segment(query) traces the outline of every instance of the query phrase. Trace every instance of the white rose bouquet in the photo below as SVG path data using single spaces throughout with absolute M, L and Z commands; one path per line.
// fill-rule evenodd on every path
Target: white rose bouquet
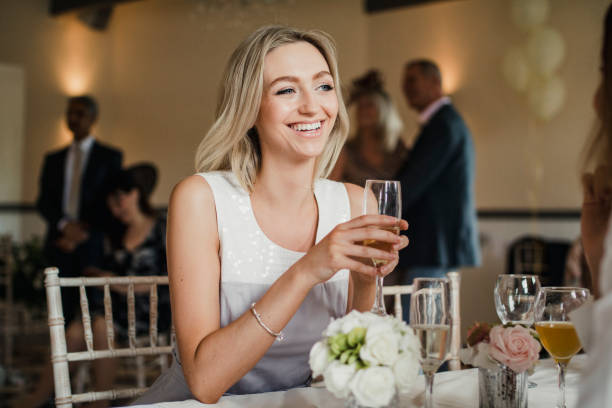
M 323 375 L 325 387 L 337 397 L 345 399 L 352 395 L 360 406 L 369 407 L 386 407 L 398 392 L 402 393 L 410 390 L 419 373 L 419 343 L 412 329 L 404 322 L 391 316 L 381 316 L 368 312 L 364 313 L 353 311 L 343 317 L 332 321 L 323 333 L 324 338 L 313 346 L 310 353 L 309 363 L 313 373 L 313 378 Z

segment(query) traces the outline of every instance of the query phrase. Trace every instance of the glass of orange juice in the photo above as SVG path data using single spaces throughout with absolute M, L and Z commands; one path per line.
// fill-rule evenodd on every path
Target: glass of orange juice
M 565 408 L 565 370 L 570 360 L 581 348 L 581 344 L 574 327 L 569 318 L 569 313 L 578 308 L 588 300 L 590 294 L 588 289 L 573 287 L 542 287 L 536 300 L 535 317 L 535 328 L 539 335 L 542 344 L 557 364 L 559 377 L 559 392 L 557 408 Z

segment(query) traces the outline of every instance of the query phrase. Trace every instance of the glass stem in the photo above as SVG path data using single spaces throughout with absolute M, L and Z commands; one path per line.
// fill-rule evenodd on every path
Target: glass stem
M 376 289 L 375 300 L 374 305 L 371 312 L 381 315 L 386 315 L 386 313 L 383 296 L 383 281 L 384 277 L 380 274 L 377 274 L 376 279 Z
M 557 404 L 557 408 L 566 408 L 565 399 L 565 379 L 566 363 L 561 363 L 557 363 L 558 373 L 558 379 L 559 391 Z
M 433 391 L 434 373 L 424 373 L 425 375 L 425 408 L 433 408 Z

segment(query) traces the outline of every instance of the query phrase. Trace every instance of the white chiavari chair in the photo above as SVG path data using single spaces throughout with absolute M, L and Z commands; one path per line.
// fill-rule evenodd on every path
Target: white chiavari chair
M 452 320 L 450 345 L 447 359 L 450 370 L 459 370 L 461 366 L 459 355 L 459 351 L 461 347 L 461 328 L 460 305 L 460 286 L 461 278 L 459 272 L 447 272 L 447 276 L 450 281 L 451 299 L 451 312 Z M 387 286 L 383 287 L 383 296 L 394 296 L 394 315 L 401 319 L 403 313 L 401 301 L 401 295 L 410 295 L 413 291 L 412 285 L 397 285 L 395 286 Z
M 105 358 L 133 357 L 172 354 L 172 345 L 162 346 L 158 345 L 159 336 L 157 328 L 157 306 L 158 302 L 157 289 L 159 285 L 168 285 L 168 276 L 83 277 L 67 278 L 60 278 L 58 268 L 51 267 L 45 270 L 45 281 L 48 309 L 48 319 L 51 341 L 51 359 L 53 367 L 56 407 L 71 407 L 75 403 L 132 398 L 142 394 L 147 388 L 139 387 L 72 394 L 68 362 L 90 361 Z M 80 303 L 86 350 L 78 352 L 67 352 L 64 320 L 61 299 L 61 287 L 78 287 L 80 292 Z M 102 287 L 104 292 L 104 311 L 106 326 L 108 348 L 103 350 L 94 350 L 91 316 L 86 291 L 86 287 Z M 112 303 L 110 292 L 110 285 L 123 285 L 127 287 L 128 347 L 119 347 L 115 345 Z M 150 307 L 149 344 L 143 346 L 136 336 L 134 285 L 150 285 L 149 299 Z

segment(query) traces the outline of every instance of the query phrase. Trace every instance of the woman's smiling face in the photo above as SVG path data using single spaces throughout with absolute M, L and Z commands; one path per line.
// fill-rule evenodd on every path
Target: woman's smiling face
M 328 64 L 320 52 L 308 42 L 297 42 L 278 47 L 267 54 L 264 61 L 263 88 L 260 110 L 255 125 L 259 135 L 263 155 L 271 153 L 291 156 L 297 160 L 315 158 L 321 154 L 327 142 L 338 112 L 338 101 L 333 80 Z

